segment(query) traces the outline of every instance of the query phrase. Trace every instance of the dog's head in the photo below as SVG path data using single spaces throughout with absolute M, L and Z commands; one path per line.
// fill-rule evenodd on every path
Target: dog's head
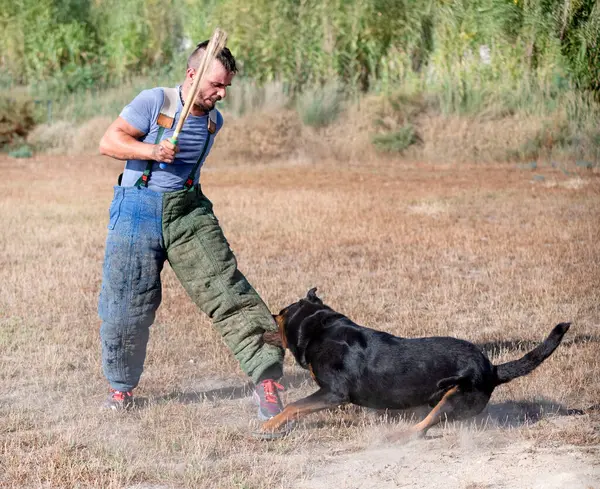
M 278 331 L 268 331 L 263 334 L 263 341 L 268 344 L 290 349 L 295 356 L 298 351 L 302 347 L 307 325 L 305 319 L 312 315 L 320 309 L 329 309 L 316 294 L 317 289 L 316 287 L 309 290 L 306 297 L 282 309 L 278 314 L 273 316 L 278 326 Z

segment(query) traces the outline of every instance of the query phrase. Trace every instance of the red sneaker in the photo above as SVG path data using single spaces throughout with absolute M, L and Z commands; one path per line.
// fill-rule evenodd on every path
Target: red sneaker
M 108 399 L 104 402 L 102 407 L 106 409 L 118 411 L 122 411 L 127 410 L 132 408 L 134 404 L 134 399 L 131 391 L 127 392 L 122 392 L 111 388 L 110 393 Z
M 283 386 L 270 379 L 265 379 L 256 386 L 253 396 L 254 400 L 258 406 L 258 418 L 262 421 L 266 421 L 280 413 L 283 409 L 283 405 L 278 392 L 284 390 Z

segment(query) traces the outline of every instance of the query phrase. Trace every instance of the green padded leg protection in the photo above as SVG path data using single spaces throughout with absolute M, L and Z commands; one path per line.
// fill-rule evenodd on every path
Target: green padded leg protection
M 284 354 L 283 349 L 262 343 L 262 333 L 267 330 L 276 330 L 277 326 L 268 308 L 238 268 L 236 259 L 212 210 L 212 203 L 195 187 L 188 191 L 184 190 L 164 194 L 163 207 L 163 235 L 169 263 L 191 298 L 213 321 L 214 325 L 239 362 L 242 369 L 256 383 L 266 370 L 280 372 Z

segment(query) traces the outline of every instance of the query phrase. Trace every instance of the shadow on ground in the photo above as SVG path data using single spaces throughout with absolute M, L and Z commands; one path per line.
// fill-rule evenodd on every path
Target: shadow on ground
M 173 392 L 153 399 L 153 401 L 159 403 L 173 401 L 185 404 L 198 403 L 206 401 L 231 400 L 245 398 L 252 395 L 254 389 L 254 385 L 251 381 L 241 385 L 225 386 L 202 391 L 182 392 Z M 293 389 L 298 387 L 305 382 L 313 382 L 308 372 L 298 371 L 284 376 L 282 382 L 287 388 Z M 144 407 L 151 401 L 147 398 L 136 398 L 136 407 Z
M 545 417 L 582 415 L 589 410 L 571 408 L 554 401 L 542 398 L 529 401 L 506 401 L 495 403 L 490 403 L 482 413 L 475 417 L 462 422 L 467 426 L 480 429 L 500 427 L 507 428 L 513 428 L 535 424 Z M 381 422 L 395 423 L 401 421 L 414 424 L 424 418 L 430 410 L 428 405 L 406 410 L 376 410 L 352 405 L 348 405 L 338 408 L 339 414 L 345 425 L 357 425 L 364 422 L 364 414 Z M 200 403 L 206 401 L 232 400 L 245 398 L 251 396 L 254 388 L 253 384 L 249 382 L 242 385 L 227 386 L 198 392 L 175 392 L 153 399 L 153 402 L 178 402 L 184 404 Z M 284 377 L 283 382 L 287 388 L 294 389 L 311 382 L 310 374 L 299 371 Z M 327 420 L 317 416 L 313 421 L 306 419 L 306 423 L 315 427 L 331 423 L 331 417 Z M 143 409 L 149 402 L 148 398 L 136 398 L 136 406 Z
M 490 356 L 495 356 L 505 352 L 527 352 L 532 350 L 540 344 L 542 340 L 537 341 L 527 340 L 515 340 L 492 341 L 483 343 L 476 343 L 476 345 Z M 561 343 L 560 348 L 571 347 L 569 346 L 591 343 L 600 343 L 600 336 L 592 335 L 576 335 L 572 338 L 566 337 Z
M 461 421 L 464 425 L 480 429 L 501 427 L 506 428 L 515 428 L 534 424 L 547 417 L 583 415 L 596 406 L 592 406 L 588 409 L 570 408 L 551 400 L 541 398 L 530 401 L 506 401 L 488 404 L 482 413 L 474 417 Z M 393 422 L 403 421 L 410 423 L 415 423 L 423 419 L 432 408 L 425 406 L 421 406 L 413 409 L 401 410 L 371 410 L 371 415 Z

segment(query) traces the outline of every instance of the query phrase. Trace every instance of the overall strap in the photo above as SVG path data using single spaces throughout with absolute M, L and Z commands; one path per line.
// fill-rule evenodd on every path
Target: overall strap
M 184 185 L 184 189 L 189 190 L 192 188 L 196 172 L 200 165 L 206 153 L 207 148 L 212 134 L 208 134 L 202 152 L 195 165 L 194 165 L 187 178 Z
M 217 113 L 215 109 L 214 109 L 209 112 L 207 123 L 207 137 L 201 154 L 196 163 L 190 172 L 186 180 L 184 185 L 184 189 L 189 190 L 192 188 L 196 172 L 201 164 L 206 154 L 206 152 L 212 136 L 216 132 L 217 122 Z
M 162 88 L 164 96 L 163 101 L 156 123 L 159 127 L 158 133 L 154 145 L 158 144 L 163 136 L 165 128 L 170 129 L 173 125 L 178 106 L 179 98 L 179 92 L 177 88 Z M 146 168 L 141 176 L 135 184 L 135 186 L 140 187 L 140 186 L 147 187 L 150 176 L 152 171 L 153 161 L 148 161 Z
M 154 161 L 148 160 L 146 168 L 143 173 L 140 177 L 135 184 L 136 187 L 147 187 L 149 178 L 151 174 Z M 157 136 L 154 144 L 158 144 L 160 142 L 165 129 L 163 126 L 159 127 Z

